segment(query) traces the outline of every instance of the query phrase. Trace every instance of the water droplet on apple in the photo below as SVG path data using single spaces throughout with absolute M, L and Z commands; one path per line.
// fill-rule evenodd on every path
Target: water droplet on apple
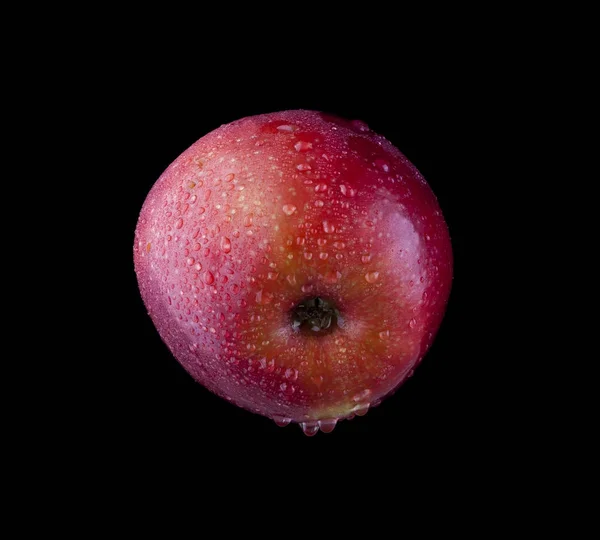
M 312 259 L 313 255 L 311 252 L 305 252 L 304 254 L 304 258 L 308 260 Z
M 202 265 L 200 263 L 196 263 L 194 267 L 194 268 L 196 271 L 200 271 L 202 269 Z
M 231 250 L 231 243 L 230 239 L 226 237 L 222 237 L 220 245 L 221 249 L 224 253 L 229 253 Z
M 354 395 L 352 399 L 356 402 L 360 402 L 365 400 L 369 398 L 372 394 L 372 392 L 370 389 L 366 389 Z
M 327 191 L 328 187 L 327 184 L 323 183 L 319 183 L 314 187 L 315 192 L 320 193 Z
M 360 120 L 353 120 L 349 123 L 354 130 L 354 131 L 361 132 L 366 132 L 370 131 L 370 129 L 368 125 L 364 122 Z
M 379 332 L 379 335 L 380 339 L 384 340 L 388 339 L 390 335 L 390 331 L 388 330 L 383 331 Z
M 319 431 L 319 427 L 318 422 L 303 422 L 299 425 L 306 436 L 313 436 Z
M 311 170 L 312 168 L 309 164 L 303 163 L 299 164 L 296 167 L 297 170 L 302 172 Z
M 284 374 L 285 378 L 289 380 L 296 381 L 298 378 L 298 370 L 294 368 L 287 368 Z
M 326 252 L 322 252 L 319 254 L 319 258 L 322 260 L 326 260 L 328 257 L 328 253 Z
M 313 147 L 311 142 L 299 141 L 294 146 L 295 150 L 299 152 L 305 152 L 309 150 Z
M 314 204 L 315 206 L 319 208 L 324 206 L 324 202 L 321 200 L 316 200 Z
M 333 247 L 336 249 L 342 250 L 343 249 L 347 246 L 344 244 L 346 243 L 337 241 L 333 243 Z
M 274 416 L 273 419 L 274 423 L 279 427 L 283 427 L 287 426 L 291 423 L 292 419 L 290 418 L 285 417 L 281 416 Z
M 367 255 L 363 255 L 361 258 L 362 263 L 366 264 L 370 262 L 371 260 L 371 255 L 369 254 L 365 254 Z
M 182 220 L 184 219 L 180 218 L 176 221 L 175 225 L 176 229 L 181 229 L 183 226 L 184 221 Z
M 186 262 L 187 262 L 188 265 L 191 266 L 194 264 L 195 260 L 193 257 L 189 257 Z
M 210 285 L 210 284 L 214 283 L 214 276 L 211 271 L 207 271 L 204 276 L 204 282 Z
M 268 272 L 267 277 L 270 280 L 276 280 L 279 275 L 279 272 Z
M 313 285 L 311 284 L 303 284 L 301 288 L 302 292 L 306 293 L 310 293 L 313 289 Z
M 230 182 L 235 178 L 235 174 L 234 173 L 230 173 L 226 175 L 224 179 L 226 182 Z
M 203 207 L 199 207 L 198 209 L 198 213 L 201 214 L 202 214 L 207 210 Z
M 378 280 L 379 276 L 379 272 L 373 271 L 375 272 L 367 272 L 369 273 L 365 274 L 365 278 L 368 283 L 374 283 Z
M 325 274 L 324 278 L 327 283 L 331 283 L 331 284 L 335 283 L 340 279 L 342 275 L 340 272 L 336 271 L 329 271 Z
M 319 246 L 323 246 L 326 245 L 327 241 L 327 240 L 323 238 L 319 238 L 318 240 L 317 238 L 317 243 Z
M 357 406 L 353 409 L 354 414 L 358 416 L 362 416 L 366 415 L 369 409 L 370 405 L 369 403 L 364 403 L 366 404 L 361 404 Z
M 287 204 L 283 206 L 283 211 L 286 215 L 290 216 L 295 212 L 297 208 L 295 205 L 291 204 Z
M 414 328 L 416 324 L 416 319 L 412 318 L 409 322 L 409 326 L 410 328 Z
M 252 225 L 253 221 L 253 214 L 249 213 L 251 214 L 248 214 L 244 217 L 243 224 L 245 227 L 249 227 Z
M 385 160 L 381 159 L 376 159 L 374 162 L 375 166 L 376 166 L 380 169 L 385 172 L 389 172 L 389 165 Z
M 286 279 L 290 285 L 294 285 L 297 283 L 295 274 L 290 274 L 286 276 Z
M 320 420 L 318 423 L 319 427 L 323 433 L 331 433 L 334 429 L 336 425 L 338 420 L 334 418 L 332 419 L 328 419 Z
M 325 233 L 331 233 L 335 232 L 335 226 L 327 220 L 324 220 L 322 223 L 323 229 Z
M 296 130 L 297 129 L 296 126 L 290 125 L 281 125 L 276 127 L 276 129 L 281 132 L 285 132 L 290 133 Z
M 305 243 L 305 238 L 303 237 L 297 237 L 296 240 L 296 244 L 299 245 L 304 245 Z

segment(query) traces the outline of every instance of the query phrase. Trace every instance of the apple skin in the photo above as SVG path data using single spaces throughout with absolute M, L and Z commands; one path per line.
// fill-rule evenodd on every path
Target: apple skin
M 189 147 L 160 175 L 143 204 L 135 232 L 134 263 L 142 299 L 164 343 L 192 377 L 210 391 L 247 410 L 272 418 L 281 426 L 295 421 L 308 435 L 333 429 L 337 420 L 363 414 L 395 390 L 410 375 L 432 343 L 444 314 L 452 283 L 452 252 L 448 229 L 435 196 L 425 179 L 399 150 L 360 121 L 349 121 L 314 111 L 294 110 L 248 117 L 217 128 Z M 339 316 L 326 334 L 293 329 L 290 315 L 298 304 L 315 297 L 325 299 L 337 308 Z

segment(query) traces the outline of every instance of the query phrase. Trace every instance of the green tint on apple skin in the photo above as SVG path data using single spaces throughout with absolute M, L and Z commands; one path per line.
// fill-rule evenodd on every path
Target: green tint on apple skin
M 444 315 L 452 280 L 452 252 L 448 230 L 437 201 L 425 179 L 397 148 L 359 121 L 349 121 L 314 111 L 294 110 L 249 117 L 222 126 L 198 140 L 164 171 L 145 199 L 135 232 L 134 263 L 142 299 L 163 341 L 188 373 L 204 387 L 242 408 L 272 418 L 280 426 L 298 422 L 306 435 L 332 431 L 339 420 L 365 414 L 407 379 L 430 347 Z

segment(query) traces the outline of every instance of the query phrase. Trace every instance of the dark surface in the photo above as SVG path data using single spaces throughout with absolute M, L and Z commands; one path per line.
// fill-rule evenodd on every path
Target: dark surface
M 497 148 L 497 129 L 504 125 L 503 111 L 487 92 L 486 74 L 454 71 L 451 81 L 426 67 L 408 77 L 402 71 L 390 78 L 386 66 L 376 66 L 359 77 L 349 66 L 334 66 L 317 76 L 300 76 L 293 70 L 274 71 L 267 66 L 231 65 L 193 80 L 180 71 L 188 67 L 165 64 L 145 69 L 118 69 L 104 85 L 104 92 L 88 102 L 90 113 L 85 119 L 106 135 L 95 135 L 91 149 L 101 177 L 97 188 L 99 224 L 94 227 L 95 243 L 102 250 L 91 257 L 99 276 L 93 323 L 84 324 L 91 343 L 88 356 L 96 359 L 88 377 L 78 379 L 77 388 L 89 411 L 80 427 L 86 443 L 107 461 L 144 473 L 147 462 L 185 474 L 187 469 L 240 466 L 249 463 L 266 472 L 308 467 L 326 471 L 375 468 L 401 470 L 426 464 L 448 470 L 458 466 L 473 471 L 473 463 L 494 460 L 515 451 L 519 443 L 510 396 L 515 393 L 505 385 L 519 352 L 507 359 L 510 337 L 505 331 L 503 275 L 507 266 L 500 254 L 510 246 L 500 223 L 490 217 L 501 203 L 496 196 L 499 164 L 504 151 Z M 213 395 L 192 380 L 163 344 L 143 306 L 133 268 L 133 232 L 146 194 L 165 168 L 193 142 L 218 126 L 245 116 L 295 108 L 313 109 L 363 121 L 390 140 L 417 166 L 436 194 L 450 229 L 455 259 L 455 277 L 447 313 L 434 344 L 415 373 L 394 395 L 363 417 L 341 422 L 332 433 L 307 438 L 295 424 L 281 429 L 270 420 L 242 410 Z

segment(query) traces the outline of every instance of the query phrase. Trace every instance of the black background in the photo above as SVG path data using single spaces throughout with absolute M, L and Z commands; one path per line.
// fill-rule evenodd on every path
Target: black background
M 514 375 L 523 349 L 515 349 L 504 314 L 511 308 L 506 293 L 507 258 L 500 255 L 513 248 L 505 223 L 496 219 L 499 211 L 506 213 L 504 163 L 513 143 L 507 136 L 513 103 L 530 101 L 512 82 L 503 63 L 488 55 L 484 65 L 468 50 L 417 58 L 393 46 L 381 57 L 357 48 L 352 53 L 339 43 L 320 55 L 281 60 L 238 50 L 196 59 L 188 54 L 186 58 L 125 54 L 116 61 L 100 61 L 73 86 L 71 94 L 86 97 L 78 102 L 79 157 L 92 174 L 88 212 L 93 213 L 82 254 L 94 275 L 93 302 L 85 294 L 86 316 L 74 322 L 84 346 L 76 349 L 76 367 L 68 374 L 70 388 L 77 397 L 65 404 L 73 436 L 102 463 L 144 476 L 151 470 L 183 474 L 212 465 L 218 470 L 252 471 L 272 477 L 292 471 L 316 471 L 316 475 L 342 474 L 347 468 L 366 476 L 376 469 L 395 477 L 414 470 L 462 471 L 476 477 L 481 464 L 495 463 L 496 474 L 521 447 L 524 424 L 515 403 L 519 376 Z M 317 110 L 363 121 L 398 147 L 421 171 L 436 194 L 450 230 L 455 258 L 455 276 L 447 313 L 434 344 L 413 376 L 394 395 L 362 417 L 340 422 L 332 433 L 307 438 L 295 424 L 281 429 L 270 420 L 238 408 L 213 395 L 191 379 L 162 343 L 142 303 L 133 267 L 133 233 L 146 194 L 165 168 L 197 139 L 221 125 L 249 115 L 299 108 Z M 84 290 L 89 290 L 88 274 L 83 274 Z
M 350 447 L 401 453 L 420 451 L 423 447 L 472 444 L 495 420 L 486 415 L 486 409 L 494 406 L 492 395 L 496 389 L 493 375 L 497 352 L 485 338 L 485 299 L 495 296 L 492 283 L 485 284 L 493 268 L 487 267 L 481 243 L 488 234 L 480 214 L 489 174 L 482 157 L 481 120 L 464 97 L 446 96 L 446 90 L 416 81 L 410 94 L 392 80 L 358 81 L 339 73 L 336 77 L 309 83 L 283 77 L 275 83 L 272 79 L 248 78 L 244 85 L 225 75 L 176 92 L 157 77 L 125 93 L 121 105 L 124 117 L 108 142 L 109 154 L 118 160 L 111 179 L 118 199 L 119 236 L 113 269 L 121 287 L 105 338 L 115 346 L 101 368 L 116 393 L 106 409 L 117 417 L 115 436 L 124 436 L 131 444 L 168 444 L 174 448 L 205 448 L 210 445 L 280 447 L 293 455 L 329 449 L 338 453 Z M 143 307 L 132 266 L 133 233 L 138 213 L 149 189 L 168 164 L 197 139 L 222 124 L 249 115 L 297 108 L 314 109 L 364 121 L 402 150 L 427 179 L 438 198 L 451 232 L 455 257 L 455 279 L 447 314 L 433 347 L 413 377 L 395 395 L 362 418 L 341 422 L 332 434 L 306 438 L 297 426 L 278 428 L 270 420 L 245 412 L 210 394 L 187 375 L 163 345 Z M 487 119 L 495 119 L 483 106 L 481 114 Z
M 318 518 L 352 527 L 370 502 L 370 526 L 389 515 L 400 530 L 408 516 L 404 502 L 408 499 L 429 514 L 417 526 L 449 524 L 433 502 L 451 506 L 463 529 L 479 527 L 479 537 L 504 525 L 516 530 L 519 514 L 531 517 L 536 530 L 563 512 L 563 502 L 580 488 L 557 489 L 561 476 L 579 478 L 571 468 L 580 461 L 580 447 L 572 436 L 580 410 L 566 412 L 571 392 L 581 395 L 581 366 L 590 359 L 555 349 L 567 321 L 582 322 L 580 310 L 556 313 L 556 304 L 573 293 L 585 297 L 587 289 L 578 272 L 586 252 L 572 249 L 574 234 L 565 233 L 564 201 L 548 205 L 548 194 L 585 196 L 585 181 L 594 175 L 563 174 L 556 185 L 551 171 L 576 129 L 561 128 L 561 114 L 590 124 L 590 110 L 576 111 L 581 86 L 574 75 L 589 72 L 589 64 L 577 65 L 591 33 L 580 30 L 586 12 L 569 22 L 562 8 L 552 22 L 550 8 L 527 15 L 523 7 L 428 6 L 422 18 L 408 13 L 409 6 L 348 5 L 328 14 L 322 4 L 227 5 L 201 5 L 201 15 L 182 8 L 169 18 L 164 4 L 128 12 L 92 6 L 89 13 L 55 6 L 31 9 L 6 50 L 8 98 L 4 98 L 5 121 L 14 116 L 17 126 L 6 129 L 7 158 L 6 185 L 18 188 L 5 199 L 5 211 L 14 211 L 3 237 L 23 249 L 23 257 L 7 255 L 6 268 L 27 276 L 26 282 L 6 281 L 7 293 L 17 293 L 6 309 L 24 307 L 14 335 L 7 329 L 4 368 L 22 368 L 22 378 L 3 378 L 8 404 L 3 418 L 15 431 L 5 436 L 4 447 L 15 447 L 21 460 L 5 461 L 7 474 L 16 478 L 25 510 L 19 526 L 37 522 L 47 531 L 47 520 L 36 519 L 33 497 L 38 493 L 52 517 L 73 526 L 87 508 L 98 514 L 82 522 L 88 530 L 113 523 L 117 499 L 128 516 L 143 494 L 172 500 L 181 516 L 189 492 L 205 500 L 190 513 L 201 531 L 216 520 L 206 509 L 206 500 L 229 514 L 216 523 L 221 532 L 237 521 L 239 508 L 255 505 L 262 511 L 238 523 L 268 529 L 278 516 L 289 522 L 279 535 L 306 524 L 316 530 Z M 185 373 L 161 341 L 142 305 L 133 268 L 133 231 L 146 194 L 165 168 L 186 148 L 209 131 L 244 116 L 296 108 L 313 109 L 362 120 L 391 141 L 419 168 L 437 195 L 450 229 L 455 259 L 455 277 L 447 313 L 434 344 L 412 378 L 391 397 L 364 417 L 341 422 L 332 433 L 306 438 L 297 426 L 282 428 L 211 395 Z M 555 513 L 542 506 L 538 521 L 533 506 L 544 495 L 560 507 Z M 143 507 L 135 526 L 164 516 Z M 540 322 L 540 310 L 554 315 L 560 331 Z M 558 259 L 569 266 L 557 276 L 548 275 Z M 569 28 L 584 37 L 569 49 Z M 548 385 L 544 376 L 551 370 L 562 380 Z M 498 515 L 476 523 L 486 509 Z M 585 337 L 579 328 L 568 349 Z M 71 496 L 65 505 L 58 495 L 62 488 Z M 539 266 L 540 252 L 552 260 Z

